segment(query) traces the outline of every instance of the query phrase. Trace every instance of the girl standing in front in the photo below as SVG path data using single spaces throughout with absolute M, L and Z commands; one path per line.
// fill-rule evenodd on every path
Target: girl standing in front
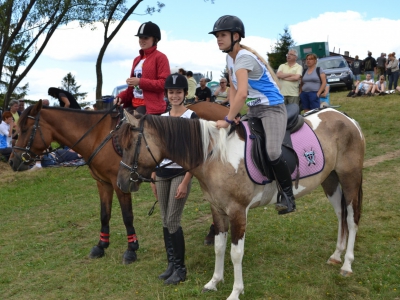
M 192 175 L 188 172 L 185 172 L 182 167 L 175 163 L 171 163 L 170 159 L 164 159 L 160 166 L 169 165 L 164 168 L 160 168 L 152 174 L 152 178 L 157 182 L 151 184 L 153 192 L 159 202 L 163 225 L 163 231 L 165 247 L 167 255 L 168 265 L 166 271 L 159 276 L 166 284 L 177 284 L 186 280 L 186 268 L 184 263 L 185 249 L 185 242 L 182 228 L 180 225 L 183 209 L 190 192 Z M 172 110 L 161 115 L 165 116 L 187 118 L 191 119 L 198 118 L 195 112 L 186 108 L 183 104 L 188 91 L 188 83 L 185 76 L 175 73 L 167 77 L 165 84 L 165 94 L 168 98 Z
M 280 185 L 276 208 L 281 215 L 295 211 L 295 200 L 292 189 L 292 181 L 290 172 L 286 162 L 282 157 L 281 148 L 285 133 L 287 120 L 287 112 L 284 103 L 284 97 L 280 92 L 277 84 L 278 80 L 266 61 L 260 57 L 255 51 L 239 43 L 245 36 L 245 30 L 242 21 L 236 16 L 225 15 L 219 18 L 215 23 L 213 29 L 210 33 L 215 35 L 220 50 L 227 54 L 227 64 L 230 76 L 229 80 L 232 84 L 230 90 L 230 109 L 228 114 L 225 119 L 217 121 L 217 128 L 226 128 L 231 124 L 240 122 L 234 119 L 242 108 L 245 102 L 249 108 L 247 115 L 261 119 L 265 132 L 267 156 L 272 166 L 276 180 Z

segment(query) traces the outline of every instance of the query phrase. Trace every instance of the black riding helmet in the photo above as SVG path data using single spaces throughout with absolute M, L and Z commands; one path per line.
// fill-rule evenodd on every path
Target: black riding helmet
M 184 91 L 185 97 L 188 91 L 188 82 L 186 77 L 180 74 L 176 73 L 170 75 L 166 78 L 165 85 L 165 90 L 164 90 L 166 98 L 168 95 L 168 89 L 183 89 Z M 183 100 L 181 104 L 185 101 Z
M 141 25 L 139 28 L 137 33 L 136 36 L 141 37 L 153 37 L 157 39 L 159 42 L 161 39 L 161 34 L 159 26 L 149 21 L 142 24 Z
M 240 39 L 236 41 L 233 41 L 233 35 L 236 31 L 239 35 L 241 39 L 245 37 L 245 30 L 243 22 L 237 17 L 235 16 L 229 15 L 225 15 L 221 17 L 215 22 L 213 29 L 209 34 L 215 34 L 220 31 L 227 31 L 231 32 L 231 47 L 227 50 L 223 50 L 223 52 L 227 53 L 232 51 L 233 49 L 234 44 L 240 41 Z

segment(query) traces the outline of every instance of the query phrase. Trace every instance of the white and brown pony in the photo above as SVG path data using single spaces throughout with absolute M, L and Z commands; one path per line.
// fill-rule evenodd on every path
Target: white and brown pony
M 227 130 L 217 130 L 214 122 L 152 116 L 147 116 L 137 119 L 128 116 L 128 122 L 122 126 L 118 134 L 123 148 L 123 156 L 118 175 L 118 187 L 125 192 L 137 191 L 141 182 L 149 180 L 152 171 L 163 158 L 169 158 L 189 170 L 198 179 L 205 198 L 211 203 L 213 217 L 216 229 L 215 246 L 216 261 L 213 277 L 204 287 L 202 291 L 217 290 L 217 284 L 223 280 L 224 258 L 229 226 L 231 231 L 231 257 L 234 267 L 234 279 L 233 290 L 228 299 L 239 299 L 239 295 L 245 291 L 242 276 L 242 262 L 248 209 L 277 202 L 277 187 L 274 181 L 263 185 L 255 184 L 249 177 L 245 167 L 244 155 L 245 141 L 239 126 L 230 136 Z M 300 179 L 297 186 L 292 189 L 297 199 L 321 185 L 333 207 L 338 219 L 338 233 L 336 249 L 327 261 L 331 264 L 340 264 L 342 254 L 347 247 L 340 273 L 346 277 L 352 273 L 352 263 L 354 259 L 354 244 L 361 214 L 362 198 L 362 172 L 365 148 L 365 139 L 358 123 L 341 112 L 328 108 L 306 117 L 304 126 L 309 126 L 315 133 L 319 140 L 324 156 L 324 165 L 319 173 Z

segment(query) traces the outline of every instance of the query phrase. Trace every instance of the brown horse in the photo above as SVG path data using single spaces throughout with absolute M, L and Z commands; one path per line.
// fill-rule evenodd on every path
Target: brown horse
M 57 141 L 71 148 L 84 134 L 89 134 L 72 149 L 79 153 L 87 161 L 95 152 L 112 130 L 116 128 L 118 117 L 115 113 L 108 115 L 88 133 L 91 127 L 104 117 L 105 112 L 83 111 L 42 106 L 40 100 L 36 105 L 27 108 L 21 116 L 19 122 L 21 133 L 10 159 L 10 165 L 16 171 L 23 171 L 28 169 L 33 159 L 39 159 L 40 154 L 47 149 L 52 141 Z M 97 245 L 92 248 L 89 257 L 94 258 L 99 258 L 103 256 L 110 243 L 109 237 L 110 233 L 109 223 L 111 216 L 113 193 L 115 191 L 120 204 L 124 224 L 126 228 L 128 243 L 128 247 L 123 256 L 123 263 L 128 264 L 134 262 L 137 258 L 136 252 L 139 246 L 133 222 L 134 218 L 130 193 L 123 193 L 116 185 L 116 180 L 119 163 L 121 158 L 112 145 L 110 140 L 104 146 L 94 157 L 89 166 L 92 176 L 96 180 L 100 198 L 101 209 L 100 216 L 101 223 L 100 238 Z M 227 108 L 217 104 L 206 102 L 202 102 L 191 106 L 192 110 L 196 112 L 201 118 L 213 120 L 223 119 L 228 112 Z
M 188 106 L 186 107 L 192 110 L 201 118 L 205 120 L 212 121 L 223 120 L 225 116 L 229 113 L 229 108 L 213 102 L 209 102 L 204 101 L 196 103 L 195 103 Z
M 28 107 L 22 114 L 19 120 L 20 134 L 12 155 L 10 159 L 10 165 L 16 171 L 22 171 L 28 169 L 28 164 L 39 157 L 49 146 L 52 141 L 57 141 L 61 144 L 71 147 L 95 124 L 100 121 L 82 141 L 74 146 L 73 150 L 80 154 L 87 161 L 111 131 L 115 129 L 118 121 L 117 113 L 108 114 L 104 119 L 100 120 L 106 112 L 101 112 L 50 107 L 43 106 L 40 100 L 36 105 Z M 89 257 L 98 258 L 103 256 L 109 244 L 111 209 L 114 190 L 116 192 L 121 208 L 123 220 L 127 233 L 128 247 L 123 256 L 123 263 L 127 264 L 136 261 L 136 252 L 139 247 L 133 222 L 131 194 L 122 192 L 116 185 L 116 179 L 120 157 L 114 149 L 112 142 L 108 141 L 90 163 L 89 167 L 92 177 L 96 180 L 100 198 L 101 208 L 100 217 L 101 223 L 100 238 L 97 245 L 92 248 Z
M 228 129 L 217 130 L 214 122 L 176 118 L 163 118 L 155 116 L 146 116 L 139 120 L 128 117 L 129 123 L 123 124 L 118 133 L 123 149 L 123 155 L 118 176 L 118 186 L 125 192 L 137 191 L 141 182 L 147 181 L 158 162 L 165 158 L 169 158 L 190 171 L 198 179 L 204 195 L 211 204 L 216 229 L 215 246 L 216 261 L 213 277 L 204 287 L 202 291 L 217 290 L 217 284 L 223 280 L 224 260 L 229 224 L 231 229 L 231 257 L 234 267 L 234 286 L 228 300 L 238 299 L 244 288 L 242 274 L 242 264 L 248 209 L 263 205 L 276 203 L 278 191 L 275 182 L 259 185 L 253 182 L 247 173 L 244 158 L 244 138 L 239 128 L 228 136 Z M 327 261 L 331 264 L 340 264 L 342 252 L 346 250 L 344 262 L 341 268 L 341 274 L 345 276 L 352 274 L 352 263 L 354 259 L 354 246 L 362 207 L 362 172 L 365 147 L 365 140 L 361 129 L 356 121 L 333 109 L 329 108 L 307 116 L 304 125 L 312 129 L 318 138 L 323 154 L 320 172 L 310 176 L 301 178 L 293 191 L 297 198 L 309 193 L 318 186 L 322 186 L 338 217 L 338 233 L 336 249 Z M 304 155 L 308 159 L 313 162 L 312 157 Z

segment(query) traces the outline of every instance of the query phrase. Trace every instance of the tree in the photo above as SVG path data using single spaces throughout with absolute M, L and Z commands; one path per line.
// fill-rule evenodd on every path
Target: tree
M 288 53 L 289 49 L 296 45 L 295 44 L 295 43 L 291 36 L 291 35 L 287 26 L 285 27 L 284 28 L 284 35 L 280 34 L 280 38 L 273 47 L 271 46 L 272 53 L 267 53 L 269 59 L 269 63 L 273 69 L 278 69 L 280 65 L 286 62 L 286 54 Z
M 102 23 L 104 27 L 103 44 L 99 52 L 96 62 L 96 76 L 97 80 L 96 89 L 96 99 L 102 99 L 102 87 L 103 83 L 102 68 L 101 66 L 104 55 L 108 46 L 125 22 L 133 13 L 138 6 L 143 0 L 137 0 L 129 9 L 124 5 L 127 0 L 102 0 L 104 1 L 99 1 L 98 6 L 97 19 Z M 165 5 L 163 3 L 157 2 L 157 8 L 148 6 L 145 12 L 147 14 L 151 14 L 155 12 L 160 12 Z M 113 23 L 118 20 L 119 20 L 117 27 L 109 34 L 110 26 Z
M 0 80 L 6 79 L 4 75 L 4 68 L 6 64 L 9 72 L 8 81 L 8 88 L 5 94 L 3 108 L 7 106 L 11 96 L 16 88 L 34 65 L 48 43 L 57 28 L 62 25 L 74 20 L 79 20 L 82 27 L 89 21 L 97 4 L 97 0 L 5 0 L 0 2 L 0 69 L 1 71 Z M 18 55 L 10 66 L 7 62 L 7 57 L 19 46 Z M 18 72 L 22 62 L 34 52 L 33 56 L 24 69 L 19 75 Z M 42 36 L 44 41 L 37 49 L 37 43 Z
M 60 88 L 71 93 L 78 101 L 79 99 L 83 100 L 86 98 L 87 92 L 80 93 L 79 90 L 81 86 L 80 84 L 78 87 L 74 74 L 73 76 L 70 72 L 62 79 L 61 83 L 62 85 Z

